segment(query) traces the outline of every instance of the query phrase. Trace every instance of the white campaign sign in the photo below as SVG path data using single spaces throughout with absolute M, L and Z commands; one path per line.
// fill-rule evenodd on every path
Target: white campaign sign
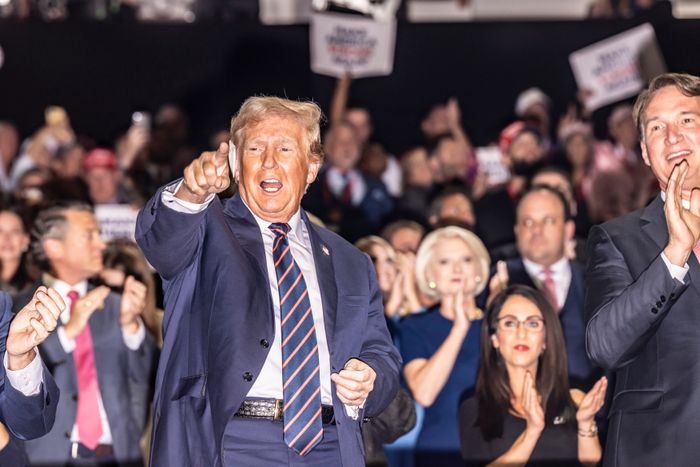
M 316 73 L 336 77 L 340 77 L 348 72 L 355 78 L 390 75 L 393 69 L 396 29 L 395 19 L 384 23 L 367 18 L 344 14 L 322 13 L 313 13 L 310 26 L 311 70 Z
M 588 91 L 584 104 L 588 109 L 593 110 L 635 95 L 644 87 L 648 78 L 664 71 L 665 67 L 656 40 L 654 29 L 649 22 L 579 50 L 570 55 L 569 60 L 579 89 Z
M 104 241 L 108 241 L 117 238 L 126 238 L 134 241 L 136 220 L 138 211 L 128 204 L 105 204 L 95 206 L 95 216 L 101 229 L 101 236 Z

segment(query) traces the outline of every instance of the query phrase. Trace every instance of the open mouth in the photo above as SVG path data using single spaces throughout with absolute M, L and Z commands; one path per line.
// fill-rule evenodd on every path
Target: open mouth
M 680 150 L 682 151 L 678 151 L 668 154 L 666 158 L 667 160 L 668 161 L 674 161 L 687 157 L 691 155 L 691 151 L 689 150 Z
M 265 179 L 260 183 L 260 187 L 267 193 L 275 193 L 281 190 L 282 186 L 281 180 L 273 179 Z
M 520 344 L 522 345 L 517 345 L 514 347 L 516 351 L 524 352 L 529 350 L 529 346 Z

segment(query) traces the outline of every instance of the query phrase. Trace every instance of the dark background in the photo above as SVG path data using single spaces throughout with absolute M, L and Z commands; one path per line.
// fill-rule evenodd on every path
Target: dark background
M 50 24 L 0 22 L 0 44 L 6 60 L 0 71 L 0 117 L 15 121 L 25 137 L 42 124 L 44 107 L 50 103 L 66 107 L 76 131 L 109 143 L 118 130 L 128 127 L 133 110 L 155 111 L 160 104 L 171 101 L 182 105 L 191 117 L 195 145 L 205 149 L 211 132 L 228 126 L 229 119 L 245 98 L 253 94 L 284 95 L 291 98 L 313 98 L 327 111 L 335 80 L 311 73 L 309 63 L 308 27 L 227 23 L 157 24 L 76 21 Z M 669 70 L 700 74 L 700 21 L 672 19 L 669 8 L 657 8 L 633 20 L 601 20 L 542 22 L 493 22 L 430 24 L 399 23 L 394 70 L 392 76 L 359 80 L 351 88 L 351 101 L 368 107 L 375 118 L 376 137 L 395 153 L 419 140 L 419 120 L 432 104 L 455 95 L 461 104 L 465 128 L 477 144 L 488 144 L 511 119 L 516 95 L 529 86 L 539 86 L 553 98 L 555 116 L 564 112 L 577 91 L 567 57 L 571 52 L 647 21 L 653 24 Z M 597 134 L 604 137 L 607 108 L 595 113 Z

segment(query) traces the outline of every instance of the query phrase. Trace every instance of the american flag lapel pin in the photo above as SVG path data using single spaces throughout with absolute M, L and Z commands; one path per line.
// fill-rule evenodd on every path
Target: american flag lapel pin
M 322 253 L 326 256 L 330 256 L 330 252 L 327 246 L 326 245 L 322 245 L 321 250 L 322 248 Z

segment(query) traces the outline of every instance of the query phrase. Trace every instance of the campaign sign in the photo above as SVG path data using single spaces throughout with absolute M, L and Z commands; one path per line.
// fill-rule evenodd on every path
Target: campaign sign
M 665 71 L 665 64 L 656 40 L 654 29 L 648 22 L 639 26 L 579 50 L 570 55 L 569 60 L 578 86 L 586 97 L 584 103 L 589 110 L 595 110 L 601 107 L 635 95 L 640 92 L 650 78 Z
M 322 13 L 313 13 L 310 24 L 311 68 L 315 73 L 337 77 L 349 73 L 355 78 L 390 75 L 393 69 L 396 29 L 396 23 L 394 19 L 386 22 L 373 20 L 365 17 L 344 14 Z

